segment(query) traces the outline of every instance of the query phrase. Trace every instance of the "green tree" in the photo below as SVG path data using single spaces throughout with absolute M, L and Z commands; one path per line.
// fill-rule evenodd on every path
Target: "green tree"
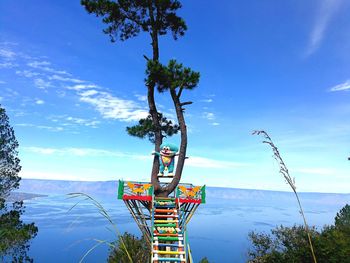
M 248 234 L 253 246 L 248 253 L 250 263 L 283 263 L 287 262 L 304 263 L 312 262 L 312 256 L 309 250 L 304 226 L 285 227 L 281 226 L 271 230 L 271 234 L 259 233 L 252 232 Z M 317 231 L 314 227 L 309 229 L 314 242 L 315 252 L 319 263 L 350 263 L 350 235 L 349 231 L 350 223 L 350 206 L 346 205 L 336 216 L 334 225 L 324 227 L 321 231 Z
M 200 263 L 209 263 L 209 259 L 208 261 L 207 257 L 202 258 L 199 262 Z
M 133 235 L 129 233 L 125 233 L 119 237 L 118 241 L 113 242 L 114 248 L 110 250 L 110 254 L 108 260 L 109 263 L 121 263 L 130 262 L 130 260 L 124 248 L 126 248 L 131 258 L 134 263 L 139 263 L 150 262 L 151 251 L 148 243 L 144 237 L 138 238 Z M 121 244 L 124 242 L 125 246 Z
M 32 260 L 26 255 L 29 248 L 29 242 L 36 234 L 38 230 L 34 223 L 28 224 L 24 224 L 20 218 L 24 211 L 23 202 L 14 202 L 12 205 L 5 201 L 9 196 L 11 192 L 19 187 L 19 183 L 21 179 L 18 175 L 21 169 L 20 162 L 17 149 L 18 143 L 15 137 L 13 128 L 9 125 L 9 119 L 4 109 L 0 106 L 0 257 L 3 262 L 9 261 L 14 262 L 31 262 Z
M 159 81 L 153 78 L 150 82 L 150 70 L 154 73 L 154 67 L 159 61 L 159 37 L 170 33 L 175 40 L 184 35 L 187 28 L 185 21 L 176 13 L 181 7 L 181 3 L 177 0 L 118 0 L 114 1 L 108 0 L 82 0 L 81 3 L 89 13 L 102 18 L 102 22 L 107 25 L 103 32 L 109 35 L 112 42 L 119 40 L 124 41 L 138 35 L 142 32 L 148 33 L 151 39 L 152 53 L 151 59 L 144 55 L 148 63 L 146 72 L 147 76 L 146 80 L 147 96 L 149 111 L 149 117 L 145 119 L 140 120 L 138 125 L 127 128 L 127 132 L 133 136 L 150 139 L 155 145 L 155 151 L 159 152 L 163 138 L 175 134 L 180 130 L 181 132 L 181 140 L 179 160 L 176 174 L 171 184 L 163 188 L 160 184 L 157 176 L 159 169 L 159 159 L 155 156 L 153 162 L 151 177 L 151 181 L 154 186 L 154 190 L 156 194 L 166 196 L 172 192 L 180 180 L 186 155 L 187 141 L 187 132 L 183 114 L 183 106 L 191 103 L 181 103 L 179 100 L 183 89 L 188 89 L 178 85 L 179 92 L 176 94 L 174 89 L 169 89 L 177 115 L 179 126 L 169 121 L 158 111 L 154 97 L 155 87 Z
M 335 227 L 339 229 L 343 229 L 349 233 L 350 233 L 350 205 L 347 204 L 338 212 L 335 218 Z

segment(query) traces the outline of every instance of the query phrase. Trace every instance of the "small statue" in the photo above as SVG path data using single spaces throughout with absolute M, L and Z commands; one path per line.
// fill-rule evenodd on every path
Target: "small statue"
M 175 145 L 170 143 L 163 143 L 160 147 L 160 153 L 158 152 L 154 152 L 151 154 L 157 155 L 159 158 L 160 163 L 159 172 L 158 176 L 163 176 L 165 171 L 169 177 L 173 176 L 175 161 L 175 156 L 179 154 L 177 153 L 178 149 L 179 148 Z

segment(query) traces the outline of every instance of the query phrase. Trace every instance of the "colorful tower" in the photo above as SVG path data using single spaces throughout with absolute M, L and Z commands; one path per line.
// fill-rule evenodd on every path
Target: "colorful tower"
M 183 262 L 192 263 L 190 247 L 187 238 L 187 225 L 193 215 L 200 204 L 205 202 L 205 186 L 194 186 L 191 184 L 179 184 L 174 192 L 169 197 L 155 197 L 152 184 L 139 182 L 129 182 L 119 181 L 118 192 L 118 199 L 122 199 L 126 205 L 141 231 L 144 235 L 151 246 L 152 250 L 151 263 L 178 262 Z

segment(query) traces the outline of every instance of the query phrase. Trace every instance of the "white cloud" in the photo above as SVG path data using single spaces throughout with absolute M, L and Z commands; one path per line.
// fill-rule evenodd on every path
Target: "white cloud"
M 77 148 L 73 147 L 63 148 L 54 148 L 36 147 L 20 147 L 25 151 L 45 155 L 58 155 L 60 156 L 67 155 L 85 157 L 108 157 L 129 158 L 147 161 L 152 159 L 152 155 L 142 155 L 133 153 L 113 151 L 109 150 L 92 148 Z M 248 164 L 236 162 L 216 160 L 208 158 L 191 156 L 186 161 L 187 166 L 204 168 L 223 169 L 229 169 L 248 166 Z
M 8 88 L 6 88 L 6 93 L 3 95 L 6 95 L 8 97 L 15 97 L 19 96 L 19 93 L 11 88 L 6 87 Z
M 208 98 L 210 99 L 205 99 L 199 100 L 202 102 L 209 103 L 213 102 L 213 99 L 212 99 Z
M 45 103 L 44 101 L 40 99 L 36 99 L 35 103 L 39 105 L 41 105 Z
M 54 132 L 60 132 L 64 130 L 63 127 L 55 126 L 57 127 L 42 125 L 37 125 L 26 123 L 18 123 L 20 124 L 15 124 L 15 126 L 24 127 L 32 127 L 44 130 L 46 130 Z
M 92 90 L 88 90 L 80 93 L 78 94 L 83 97 L 87 97 L 92 96 L 98 94 L 98 91 L 96 90 L 90 89 Z
M 65 87 L 70 90 L 80 91 L 82 90 L 94 88 L 98 88 L 98 86 L 94 84 L 77 84 L 79 85 L 69 86 Z
M 63 180 L 74 181 L 78 180 L 83 181 L 88 181 L 93 179 L 90 179 L 85 176 L 80 177 L 75 174 L 68 174 L 60 172 L 56 172 L 46 171 L 45 172 L 39 171 L 30 171 L 22 170 L 20 174 L 21 178 L 35 179 L 54 180 Z
M 1 43 L 0 41 L 0 45 L 3 46 L 17 46 L 18 44 L 19 43 L 8 41 L 2 41 Z
M 20 76 L 25 76 L 23 77 L 31 78 L 41 75 L 40 73 L 31 71 L 29 70 L 17 70 L 15 73 Z
M 52 86 L 51 82 L 45 80 L 41 78 L 36 78 L 38 79 L 34 79 L 34 85 L 38 88 L 42 89 L 46 89 L 50 87 L 52 87 Z
M 52 148 L 48 148 L 32 147 L 24 147 L 23 149 L 30 152 L 37 153 L 45 155 L 51 155 L 55 153 L 57 153 L 57 149 Z
M 62 156 L 62 155 L 66 155 L 90 157 L 117 157 L 130 158 L 142 160 L 148 160 L 152 158 L 152 156 L 150 155 L 141 155 L 137 154 L 114 151 L 102 149 L 90 148 L 77 148 L 73 147 L 63 148 L 55 148 L 35 147 L 21 147 L 24 151 L 45 155 L 54 155 L 54 154 Z
M 145 95 L 136 94 L 135 97 L 140 101 L 147 101 L 147 96 Z
M 215 118 L 215 117 L 214 113 L 210 112 L 204 112 L 202 117 L 209 120 L 214 120 Z
M 19 66 L 17 64 L 10 62 L 3 62 L 5 63 L 0 63 L 0 68 L 13 68 Z
M 96 128 L 99 123 L 100 125 L 100 121 L 95 120 L 91 120 L 80 118 L 72 117 L 70 116 L 66 118 L 66 120 L 75 124 L 82 125 L 84 126 Z
M 337 91 L 341 91 L 350 90 L 350 80 L 349 80 L 345 81 L 345 82 L 334 86 L 329 89 L 329 91 L 333 92 Z
M 16 109 L 14 110 L 10 110 L 12 111 L 14 116 L 17 117 L 22 117 L 28 115 L 25 111 Z
M 308 48 L 306 52 L 306 56 L 312 55 L 319 47 L 324 37 L 324 35 L 331 20 L 334 16 L 339 8 L 343 0 L 322 0 L 324 1 L 320 1 L 320 5 L 319 9 L 314 26 L 311 32 L 309 42 Z
M 16 126 L 25 127 L 30 127 L 52 131 L 56 132 L 63 131 L 63 130 L 72 132 L 72 129 L 68 129 L 71 128 L 77 128 L 78 126 L 82 126 L 94 128 L 97 128 L 98 126 L 101 122 L 95 119 L 88 119 L 80 118 L 64 115 L 52 115 L 45 118 L 53 123 L 51 124 L 53 125 L 37 125 L 28 123 L 24 123 L 16 124 Z M 46 103 L 44 101 L 36 98 L 35 103 L 39 105 Z
M 123 121 L 136 121 L 140 119 L 140 118 L 144 118 L 148 116 L 148 111 L 144 109 L 139 105 L 133 101 L 129 100 L 125 100 L 114 96 L 107 92 L 98 92 L 97 93 L 95 89 L 94 92 L 87 93 L 87 92 L 80 93 L 80 101 L 90 104 L 95 107 L 95 108 L 104 118 L 109 119 L 115 119 Z
M 202 114 L 202 118 L 207 119 L 213 127 L 214 126 L 219 126 L 220 124 L 220 123 L 216 121 L 216 117 L 214 113 L 210 112 L 205 112 Z
M 34 62 L 29 62 L 27 65 L 34 68 L 40 68 L 51 65 L 51 63 L 47 61 L 32 61 Z
M 6 49 L 0 49 L 0 57 L 2 57 L 6 59 L 13 59 L 16 55 L 16 53 L 10 50 Z
M 34 126 L 37 127 L 39 129 L 43 129 L 55 132 L 59 132 L 65 130 L 61 127 L 55 127 L 43 125 L 37 125 L 39 126 Z
M 0 49 L 0 56 L 7 58 L 12 58 L 16 56 L 22 59 L 20 64 L 21 68 L 15 71 L 17 75 L 32 79 L 35 87 L 46 90 L 55 86 L 56 82 L 66 82 L 65 89 L 59 89 L 63 85 L 58 85 L 58 89 L 54 90 L 59 96 L 64 97 L 66 93 L 63 91 L 69 92 L 69 90 L 74 91 L 78 97 L 80 102 L 83 102 L 89 104 L 102 115 L 103 118 L 124 121 L 135 121 L 148 116 L 148 109 L 141 103 L 133 100 L 123 99 L 115 96 L 110 92 L 105 89 L 87 81 L 81 80 L 64 70 L 58 70 L 52 66 L 51 62 L 47 59 L 33 58 L 24 54 L 19 53 L 17 54 L 6 49 Z M 83 122 L 83 120 L 73 119 L 69 122 L 94 127 L 99 123 L 96 120 Z M 60 127 L 41 126 L 42 129 L 53 130 L 60 130 L 64 128 Z M 146 96 L 137 95 L 138 99 L 143 102 L 146 98 Z M 32 100 L 33 103 L 42 104 L 45 102 L 41 100 Z M 11 61 L 4 60 L 6 63 Z M 34 126 L 38 128 L 39 126 Z
M 217 160 L 201 157 L 190 156 L 189 159 L 186 160 L 186 165 L 194 167 L 207 168 L 226 169 L 241 167 L 246 166 L 248 165 L 244 163 L 225 161 Z
M 52 64 L 50 62 L 46 61 L 33 61 L 26 64 L 28 65 L 28 66 L 36 69 L 40 69 L 40 70 L 56 74 L 66 75 L 70 75 L 68 76 L 72 75 L 66 71 L 61 70 L 57 70 L 51 67 L 48 67 Z
M 55 74 L 56 75 L 54 75 L 47 77 L 51 80 L 55 80 L 67 82 L 79 83 L 83 83 L 84 81 L 79 79 L 67 77 L 63 77 Z

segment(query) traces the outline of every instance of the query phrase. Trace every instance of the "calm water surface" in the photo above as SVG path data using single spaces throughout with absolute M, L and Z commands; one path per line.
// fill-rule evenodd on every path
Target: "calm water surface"
M 229 198 L 215 198 L 215 194 L 208 194 L 207 203 L 199 207 L 188 227 L 188 234 L 194 260 L 197 262 L 206 255 L 210 262 L 245 262 L 249 243 L 247 235 L 250 230 L 268 231 L 278 225 L 290 226 L 294 224 L 302 224 L 302 220 L 292 194 L 274 192 L 273 197 L 249 198 L 245 196 L 240 198 L 239 194 Z M 39 229 L 38 235 L 32 242 L 30 254 L 36 262 L 78 262 L 87 251 L 96 243 L 94 239 L 111 241 L 115 239 L 115 233 L 110 230 L 111 226 L 99 213 L 95 206 L 87 202 L 82 202 L 69 212 L 69 209 L 78 201 L 74 199 L 67 199 L 67 195 L 50 195 L 46 197 L 42 197 L 26 201 L 26 213 L 23 219 L 27 222 L 35 222 Z M 326 224 L 332 224 L 337 211 L 350 200 L 349 195 L 331 197 L 320 194 L 302 195 L 305 212 L 310 225 L 315 225 L 320 228 Z M 100 201 L 118 226 L 121 232 L 127 231 L 139 236 L 140 232 L 124 204 L 113 195 L 96 195 L 95 198 Z M 102 245 L 86 257 L 85 262 L 106 262 L 108 255 L 108 249 L 106 245 Z

